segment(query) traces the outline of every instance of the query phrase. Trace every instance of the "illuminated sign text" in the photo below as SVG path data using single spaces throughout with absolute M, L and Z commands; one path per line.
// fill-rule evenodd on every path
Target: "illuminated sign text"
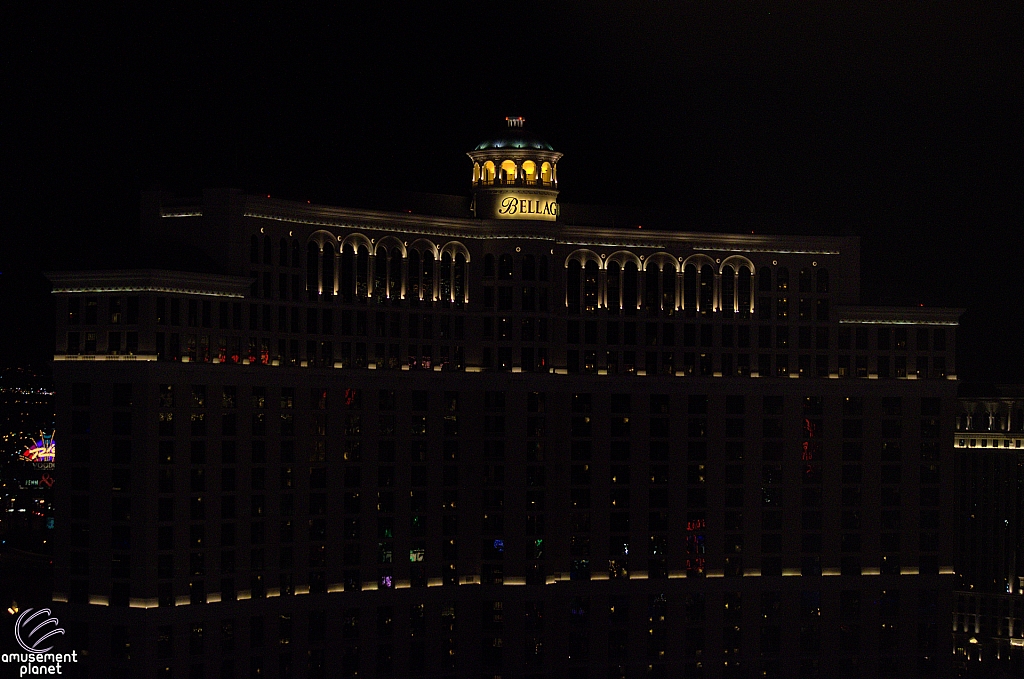
M 501 194 L 494 205 L 494 217 L 501 219 L 521 219 L 554 221 L 558 215 L 559 207 L 555 199 L 543 196 L 512 194 Z

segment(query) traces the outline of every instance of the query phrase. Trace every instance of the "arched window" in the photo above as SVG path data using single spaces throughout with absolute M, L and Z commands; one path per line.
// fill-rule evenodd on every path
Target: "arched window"
M 370 283 L 369 268 L 369 252 L 366 246 L 357 246 L 355 261 L 355 287 L 357 299 L 366 299 L 369 295 L 369 287 Z
M 433 253 L 429 251 L 424 251 L 421 265 L 421 279 L 422 299 L 433 301 L 435 300 L 434 293 L 434 278 L 435 261 Z
M 753 269 L 753 264 L 743 256 L 734 255 L 726 259 L 720 268 L 721 279 L 719 285 L 719 309 L 728 314 L 737 313 L 744 319 L 748 318 L 751 310 L 750 303 L 753 292 L 751 273 Z
M 482 167 L 482 181 L 485 183 L 493 183 L 496 176 L 496 169 L 493 161 L 487 160 Z
M 599 275 L 599 267 L 596 261 L 590 259 L 586 264 L 584 271 L 584 284 L 583 291 L 584 297 L 583 302 L 585 311 L 592 312 L 597 310 L 599 306 L 599 287 L 598 283 Z
M 347 302 L 351 302 L 355 293 L 355 253 L 352 245 L 341 247 L 339 279 L 339 294 L 343 301 Z
M 714 311 L 714 283 L 715 273 L 713 268 L 710 265 L 706 264 L 701 267 L 699 274 L 699 296 L 700 306 L 699 310 L 702 315 L 710 313 Z
M 483 269 L 483 278 L 493 278 L 495 275 L 495 265 L 494 256 L 491 254 L 486 254 L 484 258 Z
M 375 298 L 382 298 L 386 296 L 387 292 L 387 270 L 388 260 L 386 251 L 381 251 L 379 255 L 375 256 L 374 261 L 373 284 L 373 293 Z
M 513 267 L 514 267 L 512 255 L 507 254 L 501 254 L 499 260 L 498 273 L 501 280 L 512 280 L 514 275 Z
M 411 300 L 420 300 L 423 298 L 421 284 L 422 272 L 420 266 L 420 255 L 418 250 L 410 248 L 408 256 L 408 294 Z
M 789 279 L 789 273 L 787 267 L 781 267 L 777 270 L 776 279 L 776 288 L 779 293 L 785 293 L 788 291 Z
M 647 309 L 655 311 L 660 310 L 659 280 L 660 276 L 660 264 L 653 264 L 649 263 L 644 274 L 645 289 L 644 296 L 644 304 Z
M 452 301 L 453 297 L 453 293 L 451 288 L 452 258 L 450 252 L 445 252 L 441 255 L 438 275 L 439 293 L 439 299 L 445 302 Z
M 543 162 L 541 166 L 540 175 L 541 182 L 545 184 L 550 184 L 552 181 L 552 165 L 548 162 Z
M 724 313 L 732 315 L 737 302 L 735 284 L 736 273 L 732 266 L 724 266 L 721 275 L 721 309 Z
M 538 281 L 546 282 L 548 279 L 548 261 L 547 256 L 543 255 L 539 258 Z
M 265 235 L 263 241 L 263 246 L 264 250 L 263 255 L 263 263 L 268 266 L 272 264 L 272 242 L 269 236 Z
M 531 160 L 527 160 L 522 163 L 522 172 L 525 179 L 530 182 L 536 181 L 537 177 L 537 167 L 535 162 Z
M 479 182 L 481 173 L 481 169 L 479 163 L 474 162 L 473 168 L 473 172 L 472 181 L 475 184 Z
M 617 311 L 621 310 L 622 306 L 621 283 L 621 265 L 617 262 L 611 262 L 607 268 L 607 278 L 606 282 L 607 290 L 607 307 L 612 310 Z
M 523 256 L 522 261 L 522 280 L 527 281 L 532 281 L 536 278 L 535 263 L 535 259 L 533 255 L 528 254 Z
M 257 235 L 252 235 L 250 239 L 250 262 L 253 264 L 258 264 L 259 260 L 259 239 Z
M 627 261 L 623 269 L 622 280 L 622 306 L 623 310 L 626 315 L 635 315 L 639 305 L 639 271 L 636 265 L 633 261 Z
M 767 266 L 760 269 L 758 276 L 758 290 L 761 292 L 766 292 L 770 293 L 772 290 L 772 280 L 771 271 Z
M 344 272 L 346 267 L 350 267 L 350 272 L 343 287 L 351 293 L 357 301 L 366 299 L 370 291 L 369 252 L 367 244 L 354 239 L 344 246 L 342 267 Z
M 517 170 L 515 162 L 511 160 L 506 160 L 501 163 L 502 179 L 508 183 L 512 183 L 516 178 L 516 170 Z
M 684 309 L 691 313 L 695 313 L 697 306 L 697 266 L 690 264 L 684 268 L 683 285 L 683 303 Z
M 821 294 L 825 294 L 829 293 L 829 273 L 827 269 L 823 268 L 819 268 L 817 272 L 817 293 Z
M 318 279 L 319 273 L 319 257 L 320 253 L 318 245 L 314 242 L 310 242 L 307 246 L 306 279 L 306 288 L 311 296 L 319 292 L 319 283 Z
M 390 299 L 400 299 L 402 295 L 402 252 L 397 248 L 393 248 L 389 254 L 388 281 L 388 290 L 387 294 Z
M 320 288 L 323 294 L 331 296 L 335 295 L 335 252 L 334 245 L 329 242 L 324 245 L 322 256 L 322 282 Z
M 580 262 L 575 259 L 569 262 L 566 273 L 566 302 L 569 313 L 576 314 L 580 313 L 580 305 L 581 301 L 580 296 L 582 269 Z
M 466 284 L 467 264 L 465 255 L 461 252 L 457 253 L 454 261 L 453 282 L 453 293 L 455 302 L 461 304 L 468 301 Z
M 752 307 L 752 287 L 753 283 L 751 270 L 746 266 L 740 266 L 736 293 L 737 295 L 737 310 L 742 318 L 748 318 Z
M 289 249 L 287 240 L 281 237 L 279 245 L 279 265 L 282 267 L 288 267 L 288 259 Z
M 677 274 L 675 268 L 668 266 L 664 266 L 662 270 L 662 308 L 664 311 L 671 312 L 675 310 L 676 300 L 676 282 Z
M 799 293 L 808 293 L 812 292 L 812 274 L 809 268 L 802 268 L 799 273 Z

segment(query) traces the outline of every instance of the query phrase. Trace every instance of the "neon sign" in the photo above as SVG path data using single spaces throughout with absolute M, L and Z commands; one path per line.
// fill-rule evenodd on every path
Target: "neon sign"
M 25 460 L 31 462 L 54 462 L 55 458 L 55 431 L 48 434 L 41 432 L 39 440 L 34 442 L 32 446 L 22 454 Z

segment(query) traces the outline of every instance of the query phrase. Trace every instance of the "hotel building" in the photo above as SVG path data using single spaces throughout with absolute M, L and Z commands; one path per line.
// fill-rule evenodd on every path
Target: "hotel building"
M 472 198 L 403 196 L 379 209 L 331 207 L 215 189 L 192 201 L 152 193 L 143 196 L 142 242 L 175 260 L 162 268 L 50 273 L 57 310 L 55 376 L 61 445 L 54 607 L 97 677 L 944 677 L 951 672 L 954 532 L 953 469 L 956 310 L 860 306 L 858 239 L 695 232 L 683 221 L 658 231 L 557 202 L 559 153 L 512 118 L 507 129 L 469 152 Z

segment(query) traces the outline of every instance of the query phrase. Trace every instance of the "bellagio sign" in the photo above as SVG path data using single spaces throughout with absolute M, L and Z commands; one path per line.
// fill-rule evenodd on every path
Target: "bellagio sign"
M 555 221 L 558 214 L 558 205 L 554 197 L 535 194 L 501 193 L 494 202 L 493 218 L 502 219 L 518 219 Z

